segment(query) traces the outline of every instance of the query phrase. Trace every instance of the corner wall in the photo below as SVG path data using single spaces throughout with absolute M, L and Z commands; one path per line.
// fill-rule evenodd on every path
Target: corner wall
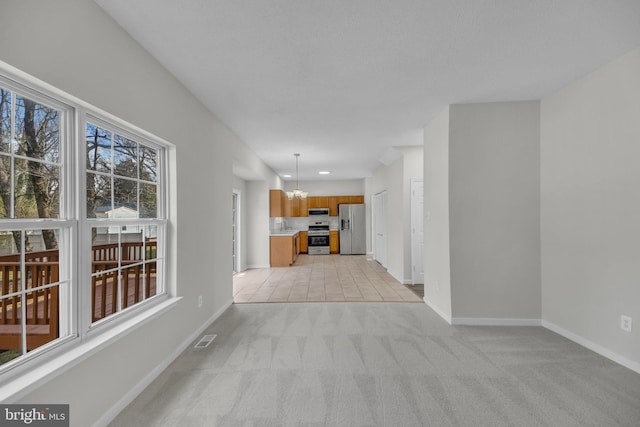
M 640 49 L 636 49 L 542 100 L 541 105 L 541 195 L 542 265 L 542 317 L 545 325 L 640 372 L 640 275 L 638 267 L 640 256 Z M 621 331 L 619 318 L 623 314 L 633 317 L 633 332 Z
M 540 266 L 539 101 L 456 105 L 450 106 L 449 173 L 449 188 L 452 314 L 457 323 L 473 323 L 475 319 L 497 319 L 511 323 L 512 319 L 526 319 L 538 324 L 541 315 L 540 296 Z
M 246 229 L 247 239 L 247 268 L 270 268 L 269 225 L 269 189 L 272 188 L 267 181 L 248 181 L 246 186 L 247 190 L 247 212 L 248 212 Z
M 449 132 L 450 110 L 448 106 L 432 120 L 424 129 L 424 247 L 423 257 L 425 282 L 424 287 L 424 301 L 442 317 L 450 323 L 452 315 L 449 221 Z

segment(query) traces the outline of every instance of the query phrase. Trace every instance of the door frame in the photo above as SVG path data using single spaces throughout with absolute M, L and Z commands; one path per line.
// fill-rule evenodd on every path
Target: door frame
M 387 212 L 387 190 L 384 190 L 372 195 L 372 207 L 371 211 L 372 221 L 371 231 L 372 239 L 372 250 L 374 259 L 378 262 L 385 268 L 387 268 L 387 249 L 388 243 L 386 230 Z M 378 221 L 383 221 L 379 224 L 384 224 L 385 231 L 383 235 L 383 241 L 382 250 L 378 252 L 378 236 L 376 224 L 378 224 Z M 378 217 L 382 215 L 382 219 Z
M 241 242 L 241 237 L 242 233 L 241 226 L 242 221 L 241 208 L 241 191 L 233 188 L 232 195 L 232 252 L 233 274 L 242 271 Z M 234 231 L 235 233 L 235 239 L 234 236 Z
M 424 251 L 424 219 L 423 215 L 424 209 L 424 179 L 412 178 L 410 182 L 411 206 L 411 272 L 412 284 L 424 284 L 424 261 L 423 257 Z M 418 205 L 415 192 L 417 188 L 418 183 L 422 184 L 422 205 L 418 210 Z M 419 227 L 422 231 L 422 242 L 420 243 L 416 237 L 416 228 Z M 419 265 L 421 265 L 422 274 L 418 273 Z

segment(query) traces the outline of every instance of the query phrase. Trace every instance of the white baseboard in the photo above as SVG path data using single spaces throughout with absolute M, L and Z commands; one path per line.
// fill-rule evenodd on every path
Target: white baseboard
M 135 386 L 128 392 L 113 406 L 98 419 L 93 425 L 93 427 L 105 427 L 116 418 L 117 415 L 123 410 L 147 387 L 179 356 L 191 345 L 196 338 L 200 335 L 221 315 L 233 304 L 233 298 L 227 302 L 201 326 L 185 340 L 170 354 L 158 365 L 150 372 Z
M 439 308 L 429 301 L 424 296 L 423 300 L 428 307 L 430 308 L 437 314 L 442 318 L 449 324 L 451 325 L 452 321 L 451 317 L 442 312 Z
M 271 268 L 270 264 L 266 264 L 268 265 L 248 265 L 247 264 L 246 269 L 258 269 Z
M 542 326 L 558 334 L 611 360 L 635 372 L 640 374 L 640 363 L 627 358 L 616 353 L 602 346 L 584 338 L 558 326 L 548 321 L 542 320 Z
M 502 318 L 451 318 L 451 324 L 454 325 L 487 326 L 541 326 L 541 319 Z
M 394 271 L 387 269 L 387 272 L 395 279 L 402 284 L 406 284 L 403 282 L 405 282 L 403 277 L 402 274 L 399 274 Z

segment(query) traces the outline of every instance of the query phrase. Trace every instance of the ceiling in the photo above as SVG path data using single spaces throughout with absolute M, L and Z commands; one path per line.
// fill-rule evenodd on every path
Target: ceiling
M 212 111 L 230 127 L 278 174 L 293 173 L 295 178 L 295 152 L 300 152 L 300 180 L 351 179 L 371 176 L 390 152 L 390 147 L 422 144 L 422 128 L 448 104 L 539 99 L 640 45 L 640 0 L 197 0 L 96 0 L 98 4 Z M 328 176 L 318 176 L 320 169 L 333 172 Z

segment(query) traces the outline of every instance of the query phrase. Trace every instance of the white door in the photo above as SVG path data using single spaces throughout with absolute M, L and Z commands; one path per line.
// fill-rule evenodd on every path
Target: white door
M 423 180 L 413 179 L 411 182 L 411 228 L 412 232 L 411 236 L 412 248 L 411 254 L 412 264 L 412 284 L 424 284 L 423 247 L 424 249 L 424 226 L 423 209 L 424 199 Z
M 373 228 L 374 257 L 385 269 L 387 265 L 387 195 L 386 190 L 373 196 Z

